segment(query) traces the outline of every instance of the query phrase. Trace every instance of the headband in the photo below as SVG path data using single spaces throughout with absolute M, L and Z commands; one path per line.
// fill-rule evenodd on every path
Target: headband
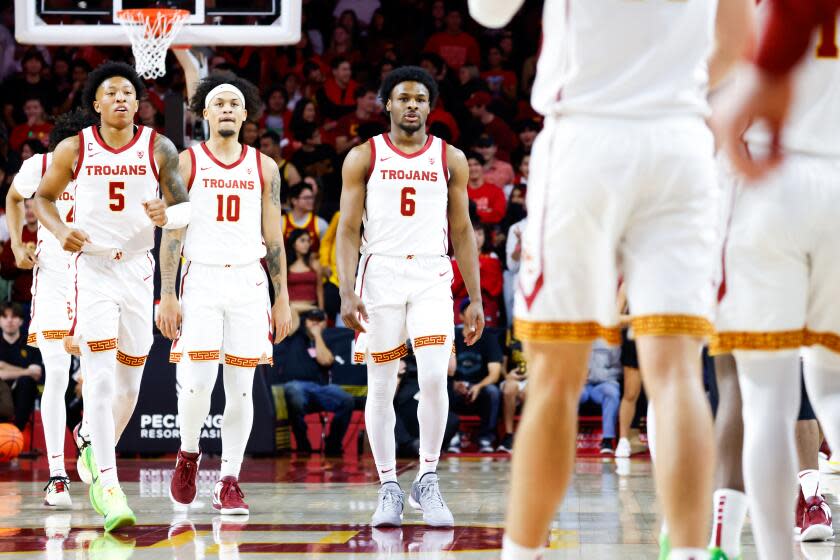
M 244 107 L 246 105 L 243 93 L 238 88 L 231 84 L 227 83 L 224 83 L 217 86 L 210 91 L 205 98 L 205 107 L 209 107 L 212 98 L 221 93 L 226 92 L 232 93 L 237 96 Z

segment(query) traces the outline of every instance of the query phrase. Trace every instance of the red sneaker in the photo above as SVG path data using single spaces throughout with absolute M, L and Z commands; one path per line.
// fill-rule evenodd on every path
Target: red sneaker
M 170 498 L 175 502 L 186 505 L 192 504 L 197 494 L 196 480 L 201 454 L 199 453 L 189 453 L 179 450 L 176 460 L 176 465 L 170 485 Z
M 244 501 L 244 494 L 240 488 L 236 477 L 230 476 L 226 476 L 216 483 L 213 494 L 213 507 L 218 510 L 224 515 L 249 515 L 249 507 Z
M 818 495 L 804 499 L 800 490 L 800 504 L 797 508 L 798 522 L 797 524 L 800 530 L 800 540 L 806 542 L 827 540 L 833 537 L 832 518 L 830 509 L 823 497 Z

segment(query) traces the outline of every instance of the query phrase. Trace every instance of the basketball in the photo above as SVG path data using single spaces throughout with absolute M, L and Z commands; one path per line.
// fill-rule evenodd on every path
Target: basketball
M 9 423 L 0 424 L 0 462 L 5 462 L 17 457 L 21 452 L 23 448 L 23 436 L 19 429 L 14 425 Z

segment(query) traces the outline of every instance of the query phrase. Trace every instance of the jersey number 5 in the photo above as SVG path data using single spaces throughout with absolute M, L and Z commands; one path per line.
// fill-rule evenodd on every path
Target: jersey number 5
M 117 212 L 123 211 L 125 207 L 125 197 L 122 192 L 125 186 L 123 182 L 109 182 L 109 200 L 110 202 L 109 207 L 112 211 Z
M 225 195 L 217 195 L 217 211 L 218 209 L 216 220 L 220 222 L 224 221 L 235 222 L 239 220 L 240 208 L 240 197 L 237 195 L 229 195 L 225 204 Z
M 416 189 L 412 187 L 404 187 L 401 192 L 401 214 L 404 216 L 414 216 L 416 203 L 414 199 L 409 197 L 416 194 Z

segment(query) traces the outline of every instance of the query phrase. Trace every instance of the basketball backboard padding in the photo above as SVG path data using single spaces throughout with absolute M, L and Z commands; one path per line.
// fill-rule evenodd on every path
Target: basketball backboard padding
M 280 13 L 278 18 L 269 25 L 253 25 L 235 24 L 213 25 L 193 22 L 201 22 L 205 13 L 203 0 L 195 0 L 196 10 L 188 22 L 175 38 L 173 45 L 208 46 L 240 46 L 244 45 L 259 46 L 286 45 L 297 43 L 300 39 L 301 19 L 301 0 L 280 0 Z M 18 43 L 45 45 L 130 45 L 128 36 L 118 23 L 108 23 L 83 25 L 73 24 L 48 24 L 37 13 L 38 0 L 15 0 L 15 36 Z M 122 0 L 112 0 L 112 8 L 115 12 L 122 7 Z

